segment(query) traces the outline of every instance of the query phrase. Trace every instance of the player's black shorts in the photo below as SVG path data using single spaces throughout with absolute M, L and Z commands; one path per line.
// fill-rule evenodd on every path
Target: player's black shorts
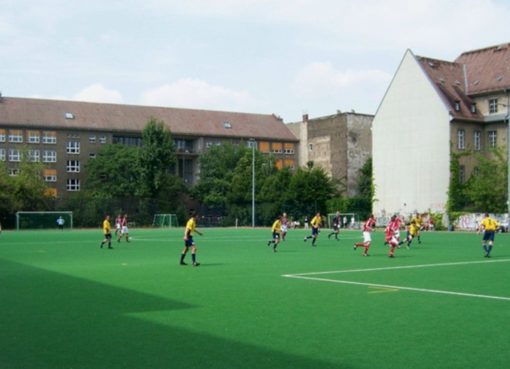
M 187 240 L 185 240 L 185 247 L 190 247 L 194 245 L 193 237 L 192 236 L 188 236 Z
M 486 241 L 494 241 L 495 231 L 484 231 L 483 240 Z
M 105 235 L 104 235 L 106 240 L 111 240 L 112 236 L 111 233 L 105 233 Z

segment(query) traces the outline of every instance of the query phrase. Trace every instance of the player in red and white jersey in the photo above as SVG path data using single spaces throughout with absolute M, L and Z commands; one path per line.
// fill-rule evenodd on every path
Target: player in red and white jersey
M 394 215 L 395 216 L 392 216 L 391 220 L 385 230 L 385 239 L 386 243 L 390 245 L 389 257 L 392 258 L 394 257 L 394 251 L 398 246 L 399 242 L 396 237 L 395 234 L 396 230 L 395 229 L 395 219 L 398 218 Z
M 282 215 L 281 219 L 280 217 L 281 227 L 281 236 L 283 241 L 285 241 L 285 239 L 288 229 L 288 220 L 287 213 L 284 212 Z
M 120 231 L 121 233 L 122 227 L 122 217 L 120 213 L 116 218 L 115 221 L 115 235 L 118 235 Z
M 364 223 L 362 228 L 363 232 L 363 242 L 359 242 L 354 244 L 354 250 L 356 250 L 358 246 L 359 247 L 364 247 L 364 251 L 362 255 L 363 256 L 369 256 L 368 251 L 370 247 L 371 243 L 371 233 L 374 229 L 376 225 L 376 221 L 374 215 L 370 214 L 369 218 Z
M 128 221 L 128 217 L 127 214 L 125 214 L 121 222 L 121 231 L 117 240 L 119 243 L 124 235 L 126 239 L 126 242 L 130 242 L 129 239 Z

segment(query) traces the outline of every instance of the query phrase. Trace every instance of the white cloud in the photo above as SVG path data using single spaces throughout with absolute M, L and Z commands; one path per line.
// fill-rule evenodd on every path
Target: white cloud
M 148 105 L 178 107 L 202 109 L 237 111 L 252 110 L 256 102 L 248 92 L 230 89 L 222 86 L 212 85 L 205 81 L 198 79 L 185 78 L 177 81 L 171 84 L 166 84 L 156 88 L 144 92 L 142 98 L 142 103 Z
M 332 96 L 346 90 L 354 89 L 361 85 L 387 85 L 392 76 L 383 71 L 374 69 L 362 70 L 338 70 L 329 62 L 316 62 L 306 66 L 300 70 L 295 79 L 293 85 L 293 91 L 298 96 L 307 97 Z
M 101 84 L 95 83 L 87 87 L 75 94 L 72 98 L 72 100 L 93 102 L 110 103 L 122 103 L 123 99 L 121 93 L 116 90 L 108 89 Z

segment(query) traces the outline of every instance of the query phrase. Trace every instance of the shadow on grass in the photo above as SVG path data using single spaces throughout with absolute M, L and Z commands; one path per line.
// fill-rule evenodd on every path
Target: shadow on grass
M 124 316 L 131 312 L 189 309 L 193 306 L 176 301 L 80 279 L 15 263 L 0 260 L 0 368 L 5 369 L 57 369 L 61 368 L 86 369 L 107 369 L 208 368 L 228 369 L 277 368 L 282 369 L 315 368 L 347 368 L 330 363 L 275 351 L 212 336 L 156 324 Z

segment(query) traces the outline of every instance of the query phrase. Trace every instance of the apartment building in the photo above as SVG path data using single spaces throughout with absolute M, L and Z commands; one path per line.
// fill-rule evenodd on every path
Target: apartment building
M 314 118 L 309 118 L 308 114 L 304 114 L 301 122 L 287 124 L 289 128 L 300 141 L 299 162 L 303 167 L 309 162 L 313 162 L 315 166 L 321 167 L 334 179 L 340 180 L 346 187 L 346 194 L 351 197 L 358 194 L 358 186 L 359 170 L 371 156 L 372 148 L 372 134 L 371 130 L 373 115 L 350 112 L 338 112 L 332 115 Z
M 19 174 L 19 165 L 23 157 L 34 162 L 41 162 L 44 167 L 43 177 L 48 184 L 50 193 L 57 197 L 63 197 L 70 193 L 82 190 L 86 174 L 85 170 L 87 162 L 94 159 L 103 146 L 111 144 L 142 145 L 141 133 L 148 121 L 152 118 L 163 121 L 170 130 L 175 143 L 177 154 L 177 165 L 172 169 L 190 185 L 195 184 L 200 175 L 199 156 L 212 146 L 225 143 L 252 146 L 261 152 L 274 155 L 279 168 L 296 166 L 299 142 L 279 117 L 272 115 L 128 105 L 7 97 L 0 97 L 0 160 L 5 162 L 9 175 L 14 176 Z
M 450 177 L 450 152 L 479 153 L 490 156 L 490 148 L 501 147 L 508 150 L 508 128 L 510 93 L 510 43 L 465 52 L 453 61 L 447 61 L 418 56 L 407 50 L 379 107 L 373 123 L 373 162 L 376 199 L 373 210 L 377 215 L 433 211 L 442 212 L 446 210 Z M 466 181 L 476 171 L 475 162 L 471 154 L 460 158 L 460 182 Z

